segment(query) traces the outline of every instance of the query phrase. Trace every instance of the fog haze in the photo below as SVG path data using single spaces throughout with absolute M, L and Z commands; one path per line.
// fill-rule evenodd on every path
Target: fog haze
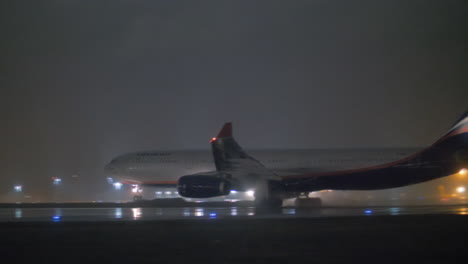
M 8 193 L 14 183 L 34 185 L 41 195 L 48 187 L 50 177 L 69 177 L 79 175 L 82 188 L 93 194 L 106 184 L 102 168 L 114 156 L 131 151 L 154 149 L 209 148 L 208 141 L 226 121 L 233 121 L 236 138 L 246 148 L 323 148 L 416 147 L 432 144 L 468 107 L 468 2 L 462 1 L 317 1 L 5 1 L 1 3 L 0 82 L 2 94 L 0 101 L 2 128 L 0 132 L 0 193 Z

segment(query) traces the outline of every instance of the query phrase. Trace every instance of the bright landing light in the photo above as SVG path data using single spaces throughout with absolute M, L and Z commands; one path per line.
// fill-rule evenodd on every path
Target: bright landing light
M 459 187 L 455 190 L 459 193 L 464 193 L 466 189 L 465 188 L 464 186 L 461 186 Z
M 115 182 L 114 184 L 113 182 L 113 185 L 116 190 L 120 190 L 121 189 L 123 184 L 119 182 Z

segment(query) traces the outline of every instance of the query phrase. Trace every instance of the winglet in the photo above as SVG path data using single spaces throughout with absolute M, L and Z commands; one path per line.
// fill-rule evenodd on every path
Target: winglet
M 232 123 L 230 122 L 227 123 L 226 122 L 220 131 L 217 136 L 217 138 L 221 138 L 232 137 Z

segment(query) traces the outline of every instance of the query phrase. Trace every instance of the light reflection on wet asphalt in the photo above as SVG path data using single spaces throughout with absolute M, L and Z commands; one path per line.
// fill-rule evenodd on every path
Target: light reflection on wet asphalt
M 212 219 L 235 218 L 292 218 L 296 217 L 307 218 L 354 216 L 397 215 L 443 214 L 462 215 L 468 215 L 468 205 L 458 205 L 456 206 L 425 206 L 403 207 L 362 207 L 316 208 L 309 209 L 301 208 L 285 208 L 279 209 L 274 212 L 260 210 L 253 207 L 240 207 L 206 208 L 199 207 L 181 208 L 8 208 L 0 209 L 0 222 L 15 222 L 48 221 L 58 222 L 65 221 L 130 221 L 153 220 L 188 219 Z

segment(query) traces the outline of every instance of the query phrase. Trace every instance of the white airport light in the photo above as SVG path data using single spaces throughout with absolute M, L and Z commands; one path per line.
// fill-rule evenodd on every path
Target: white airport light
M 468 170 L 466 168 L 462 168 L 459 172 L 460 175 L 464 175 L 468 174 Z
M 134 219 L 138 219 L 142 216 L 142 212 L 141 208 L 132 208 L 132 212 L 133 216 Z
M 23 187 L 21 186 L 23 185 L 15 185 L 14 187 L 14 191 L 17 192 L 22 192 Z
M 230 212 L 231 216 L 237 216 L 237 208 L 231 208 L 231 214 Z
M 171 195 L 173 193 L 169 191 L 166 191 L 165 194 L 167 195 Z
M 199 208 L 195 209 L 195 211 L 194 215 L 198 217 L 204 216 L 204 209 L 202 208 Z
M 455 190 L 459 193 L 464 193 L 466 189 L 464 186 L 460 186 Z
M 15 211 L 15 218 L 22 218 L 22 209 L 20 208 L 16 208 Z
M 53 185 L 59 185 L 62 181 L 62 179 L 57 177 L 54 177 L 52 178 L 53 182 L 52 181 Z
M 122 218 L 122 208 L 115 208 L 115 212 L 114 213 L 115 219 L 119 219 Z
M 122 188 L 123 184 L 119 182 L 115 182 L 114 184 L 113 182 L 113 185 L 116 190 L 120 190 Z
M 247 196 L 252 197 L 254 197 L 255 193 L 253 190 L 250 190 L 246 192 Z

